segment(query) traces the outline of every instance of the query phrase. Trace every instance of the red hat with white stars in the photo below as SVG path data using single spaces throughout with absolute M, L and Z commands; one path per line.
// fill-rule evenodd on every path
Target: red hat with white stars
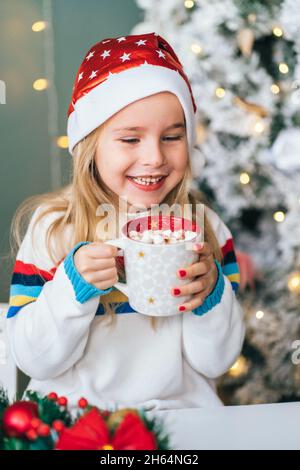
M 168 42 L 156 33 L 149 33 L 116 38 L 107 38 L 96 44 L 91 48 L 83 61 L 76 76 L 71 103 L 68 112 L 68 127 L 69 149 L 71 155 L 76 144 L 113 115 L 129 104 L 146 97 L 164 91 L 169 91 L 176 95 L 180 102 L 185 115 L 188 145 L 191 152 L 196 142 L 196 125 L 195 114 L 197 109 L 189 81 L 177 56 Z

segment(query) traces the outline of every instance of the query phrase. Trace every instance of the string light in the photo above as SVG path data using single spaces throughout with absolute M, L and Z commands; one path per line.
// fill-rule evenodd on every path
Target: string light
M 277 37 L 281 37 L 283 36 L 283 32 L 282 28 L 281 28 L 277 26 L 278 27 L 274 27 L 272 31 L 273 32 L 273 36 L 274 35 Z
M 264 316 L 264 312 L 260 310 L 258 311 L 257 311 L 255 315 L 257 319 L 262 319 Z
M 260 120 L 255 123 L 254 128 L 255 133 L 260 134 L 264 132 L 265 128 L 265 123 L 261 120 Z
M 198 144 L 202 144 L 205 140 L 207 136 L 207 127 L 205 126 L 201 123 L 200 122 L 197 126 L 196 130 L 197 136 L 197 142 Z
M 295 272 L 291 273 L 288 279 L 288 288 L 292 293 L 296 294 L 300 293 L 300 272 Z
M 215 95 L 219 98 L 223 98 L 224 97 L 226 92 L 225 93 L 225 89 L 221 87 L 217 87 L 215 91 Z
M 276 211 L 273 215 L 274 220 L 279 223 L 283 222 L 285 219 L 285 213 L 282 211 Z
M 285 63 L 280 63 L 279 66 L 279 71 L 283 74 L 287 74 L 289 72 L 289 68 L 287 64 Z
M 69 143 L 68 142 L 68 137 L 65 135 L 61 136 L 59 136 L 56 141 L 58 147 L 61 148 L 65 149 L 68 148 Z
M 247 18 L 248 18 L 249 23 L 255 23 L 256 21 L 256 14 L 254 13 L 250 13 Z
M 193 53 L 194 52 L 195 54 L 199 54 L 201 53 L 203 49 L 202 48 L 199 44 L 195 43 L 191 45 L 191 49 Z
M 194 7 L 195 3 L 193 0 L 185 0 L 184 5 L 187 9 L 190 9 Z
M 32 31 L 35 32 L 40 32 L 44 30 L 45 30 L 45 29 L 47 25 L 48 24 L 44 21 L 38 21 L 34 23 L 33 23 L 32 27 Z
M 35 80 L 33 84 L 33 88 L 37 91 L 41 91 L 47 89 L 48 85 L 48 83 L 47 79 L 43 78 L 41 78 L 36 80 Z
M 248 363 L 245 357 L 243 356 L 239 356 L 239 357 L 237 360 L 229 370 L 228 373 L 231 377 L 236 377 L 240 376 L 244 374 L 248 371 Z
M 241 184 L 247 185 L 250 181 L 250 177 L 248 173 L 244 172 L 240 174 L 240 180 Z
M 270 88 L 272 93 L 274 94 L 278 94 L 280 92 L 280 88 L 277 84 L 273 83 L 275 84 L 272 84 Z

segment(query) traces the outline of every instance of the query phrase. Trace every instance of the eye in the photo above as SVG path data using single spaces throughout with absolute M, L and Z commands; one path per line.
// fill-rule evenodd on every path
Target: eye
M 164 138 L 164 139 L 168 141 L 172 141 L 179 140 L 183 138 L 183 136 L 168 136 Z M 134 144 L 138 142 L 138 139 L 133 138 L 131 139 L 121 139 L 120 138 L 121 142 L 132 144 Z
M 135 144 L 138 139 L 134 139 L 135 138 L 131 139 L 121 139 L 120 138 L 121 142 L 132 144 Z
M 167 140 L 171 140 L 169 141 L 178 140 L 182 139 L 183 136 L 179 135 L 180 136 L 170 136 L 164 138 Z

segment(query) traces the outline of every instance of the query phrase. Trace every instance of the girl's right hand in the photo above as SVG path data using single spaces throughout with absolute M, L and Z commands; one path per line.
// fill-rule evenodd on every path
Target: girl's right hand
M 94 242 L 82 246 L 74 253 L 74 263 L 77 270 L 85 280 L 87 282 L 98 289 L 103 290 L 110 288 L 118 281 L 118 276 L 115 257 L 118 251 L 117 247 L 100 242 Z

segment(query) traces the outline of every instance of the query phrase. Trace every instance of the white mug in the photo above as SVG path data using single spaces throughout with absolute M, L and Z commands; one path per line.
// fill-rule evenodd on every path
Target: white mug
M 156 316 L 171 316 L 179 313 L 178 306 L 189 300 L 191 296 L 174 297 L 171 292 L 172 288 L 183 285 L 191 281 L 190 279 L 182 280 L 177 277 L 177 271 L 197 261 L 199 255 L 191 247 L 203 236 L 200 228 L 194 221 L 178 217 L 158 215 L 142 217 L 127 222 L 122 229 L 121 238 L 105 242 L 118 247 L 123 251 L 126 277 L 126 283 L 117 282 L 114 286 L 128 297 L 129 305 L 137 312 L 145 315 Z M 185 240 L 172 244 L 149 244 L 129 238 L 129 231 L 134 230 L 141 232 L 149 228 L 156 229 L 171 229 L 172 231 L 181 229 L 195 231 L 197 234 L 193 240 Z

